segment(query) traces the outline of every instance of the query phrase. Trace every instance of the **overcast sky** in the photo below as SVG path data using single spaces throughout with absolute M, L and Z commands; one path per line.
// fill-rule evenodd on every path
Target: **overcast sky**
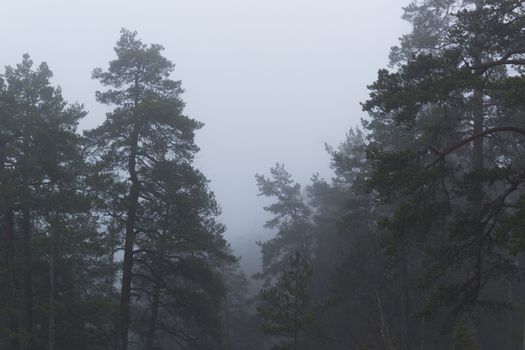
M 2 15 L 0 22 L 1 66 L 14 65 L 20 61 L 23 53 L 28 52 L 36 63 L 46 61 L 54 73 L 53 83 L 61 86 L 66 99 L 83 103 L 89 113 L 81 125 L 82 129 L 95 127 L 103 120 L 106 109 L 95 101 L 94 92 L 101 86 L 90 79 L 92 68 L 107 67 L 107 62 L 115 57 L 113 49 L 121 27 L 137 31 L 145 43 L 161 43 L 166 49 L 164 54 L 177 65 L 173 78 L 183 81 L 186 114 L 206 123 L 196 139 L 201 149 L 197 160 L 198 165 L 211 181 L 211 185 L 223 210 L 222 220 L 228 227 L 227 237 L 239 254 L 245 254 L 256 239 L 261 239 L 265 217 L 261 207 L 264 202 L 257 195 L 254 173 L 265 173 L 277 161 L 285 164 L 299 182 L 306 184 L 314 171 L 329 179 L 329 158 L 324 149 L 324 143 L 336 145 L 343 140 L 348 129 L 357 125 L 364 115 L 359 104 L 367 98 L 366 85 L 374 81 L 378 69 L 387 65 L 389 49 L 409 27 L 399 18 L 408 0 L 154 0 L 144 1 L 126 0 L 0 0 Z

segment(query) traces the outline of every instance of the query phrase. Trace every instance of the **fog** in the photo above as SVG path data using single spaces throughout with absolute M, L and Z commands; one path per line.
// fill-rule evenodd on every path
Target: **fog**
M 0 0 L 1 17 L 0 94 L 0 349 L 13 350 L 168 350 L 360 350 L 525 349 L 525 102 L 525 3 L 521 1 L 447 0 L 175 0 L 128 1 Z
M 3 44 L 0 65 L 13 65 L 19 62 L 23 53 L 28 52 L 36 63 L 46 61 L 54 73 L 53 83 L 60 85 L 67 101 L 83 103 L 90 114 L 81 122 L 80 129 L 93 128 L 102 122 L 107 108 L 95 102 L 94 93 L 101 86 L 90 78 L 94 67 L 104 67 L 114 56 L 113 48 L 122 27 L 136 31 L 145 43 L 161 43 L 165 48 L 165 55 L 176 64 L 174 78 L 182 81 L 185 90 L 186 114 L 207 124 L 198 134 L 197 144 L 202 148 L 196 163 L 211 181 L 211 187 L 223 209 L 221 220 L 227 225 L 226 236 L 238 255 L 254 255 L 257 250 L 253 242 L 266 238 L 271 233 L 261 227 L 267 217 L 262 208 L 265 203 L 257 194 L 254 173 L 265 173 L 277 162 L 284 163 L 299 183 L 306 184 L 314 171 L 329 179 L 329 158 L 325 151 L 325 143 L 336 145 L 342 141 L 348 129 L 357 125 L 364 115 L 359 104 L 367 98 L 366 86 L 374 80 L 378 69 L 387 65 L 388 50 L 409 27 L 400 17 L 407 0 L 376 0 L 364 1 L 330 0 L 320 1 L 278 0 L 114 1 L 9 1 L 3 0 L 0 39 Z M 251 263 L 249 270 L 257 268 Z

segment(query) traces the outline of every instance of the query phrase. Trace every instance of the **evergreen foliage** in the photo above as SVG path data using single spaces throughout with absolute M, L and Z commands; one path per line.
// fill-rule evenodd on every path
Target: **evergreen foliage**
M 524 349 L 525 183 L 525 8 L 522 1 L 480 0 L 415 0 L 405 8 L 403 17 L 412 28 L 390 52 L 390 67 L 378 71 L 377 79 L 368 86 L 369 98 L 361 104 L 368 117 L 362 120 L 362 126 L 351 129 L 339 147 L 327 146 L 334 177 L 327 180 L 315 174 L 303 188 L 279 162 L 270 171 L 270 176 L 255 175 L 259 195 L 274 201 L 263 209 L 272 216 L 263 226 L 273 232 L 272 238 L 258 244 L 261 250 L 261 271 L 254 276 L 261 288 L 257 293 L 224 236 L 225 228 L 218 220 L 220 209 L 206 177 L 193 163 L 199 149 L 194 137 L 203 124 L 185 114 L 181 82 L 171 78 L 176 66 L 164 55 L 162 45 L 142 43 L 136 32 L 123 29 L 108 69 L 96 68 L 92 75 L 104 88 L 95 94 L 98 101 L 112 108 L 101 125 L 80 135 L 76 125 L 87 114 L 82 105 L 66 103 L 59 88 L 51 84 L 52 73 L 45 62 L 36 67 L 27 53 L 18 65 L 6 67 L 0 78 L 0 349 L 13 350 L 112 349 L 315 350 Z
M 256 308 L 263 321 L 263 328 L 265 333 L 277 337 L 277 343 L 271 349 L 280 350 L 292 349 L 291 350 L 307 349 L 304 339 L 304 333 L 312 326 L 313 318 L 308 292 L 308 283 L 312 272 L 308 262 L 300 253 L 297 252 L 290 257 L 288 264 L 285 268 L 274 286 L 262 290 L 260 294 L 260 301 Z

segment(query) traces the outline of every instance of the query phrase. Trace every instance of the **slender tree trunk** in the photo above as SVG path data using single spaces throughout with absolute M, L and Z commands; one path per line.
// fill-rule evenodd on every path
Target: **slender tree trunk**
M 484 126 L 483 96 L 483 92 L 478 88 L 475 88 L 473 98 L 473 131 L 475 135 L 483 132 Z M 483 169 L 483 145 L 484 137 L 473 140 L 473 152 L 472 156 L 473 164 L 473 170 L 480 171 Z M 475 65 L 481 65 L 482 61 L 481 43 L 479 38 L 476 35 L 475 42 L 477 52 L 473 52 Z M 481 205 L 483 195 L 481 185 L 481 183 L 475 183 L 478 187 L 479 191 L 474 192 L 475 200 Z M 481 12 L 483 6 L 481 0 L 476 0 L 476 11 Z
M 523 301 L 522 295 L 524 294 L 524 288 L 525 286 L 522 281 L 517 281 L 516 284 L 513 284 L 513 295 L 516 295 L 518 300 L 514 300 L 513 320 L 513 324 L 512 331 L 514 341 L 513 342 L 513 349 L 525 350 L 525 317 L 523 316 L 525 309 L 525 305 Z M 518 263 L 521 267 L 524 262 L 525 258 L 522 256 L 518 257 Z M 519 195 L 525 194 L 525 188 L 519 191 Z
M 483 182 L 478 178 L 483 169 L 483 146 L 484 138 L 478 138 L 473 141 L 472 162 L 472 170 L 478 174 L 475 181 L 472 196 L 472 202 L 474 213 L 473 217 L 477 217 L 483 208 Z M 473 133 L 476 134 L 482 133 L 484 128 L 483 92 L 480 88 L 476 87 L 473 94 Z M 483 240 L 479 239 L 478 242 L 475 271 L 476 277 L 476 289 L 480 289 L 481 283 L 482 257 L 483 244 Z M 481 43 L 476 36 L 475 41 L 477 51 L 473 53 L 476 66 L 482 63 L 481 52 Z M 484 228 L 480 223 L 475 223 L 477 227 L 476 235 L 482 237 Z M 482 5 L 481 0 L 476 0 L 476 11 L 481 11 Z
M 297 306 L 297 296 L 295 296 L 294 315 L 294 350 L 299 350 L 298 345 L 298 325 Z
M 224 344 L 226 349 L 228 349 L 232 348 L 233 344 L 232 337 L 232 329 L 230 316 L 231 316 L 229 311 L 230 309 L 229 300 L 228 295 L 224 300 L 224 306 L 223 310 L 225 310 L 224 313 L 223 321 L 224 337 Z
M 119 330 L 120 346 L 120 350 L 128 350 L 128 337 L 129 323 L 130 319 L 129 314 L 131 294 L 131 285 L 133 261 L 133 253 L 135 233 L 135 226 L 139 195 L 140 185 L 136 170 L 136 160 L 138 144 L 138 127 L 136 126 L 131 135 L 131 150 L 128 162 L 128 170 L 131 182 L 130 192 L 128 198 L 128 207 L 126 219 L 123 269 L 121 293 Z
M 31 226 L 30 213 L 27 208 L 23 208 L 22 213 L 22 227 L 24 243 L 24 251 L 25 281 L 24 286 L 25 308 L 25 324 L 28 341 L 26 342 L 26 347 L 29 345 L 32 334 L 33 326 L 33 297 L 32 274 L 32 263 L 31 240 Z
M 484 128 L 483 96 L 483 92 L 476 90 L 473 97 L 474 101 L 473 122 L 473 133 L 476 134 L 482 133 Z M 473 141 L 472 166 L 474 171 L 479 172 L 483 171 L 483 144 L 484 138 L 480 137 Z M 482 181 L 476 181 L 473 196 L 473 203 L 476 211 L 480 211 L 482 209 L 483 191 Z
M 472 163 L 472 169 L 477 175 L 474 183 L 472 197 L 472 204 L 473 210 L 472 217 L 476 220 L 481 220 L 480 214 L 483 209 L 483 184 L 479 177 L 483 169 L 483 138 L 478 138 L 473 142 Z M 482 283 L 481 278 L 483 266 L 483 258 L 484 240 L 480 238 L 484 235 L 484 225 L 480 222 L 474 222 L 475 235 L 478 236 L 476 249 L 476 253 L 474 265 L 474 293 L 470 298 L 475 301 Z M 484 123 L 483 102 L 483 95 L 481 91 L 477 89 L 474 93 L 473 99 L 473 112 L 474 120 L 473 131 L 475 134 L 483 132 Z
M 7 309 L 8 329 L 10 333 L 8 346 L 10 350 L 21 350 L 20 331 L 18 312 L 19 301 L 18 288 L 18 284 L 15 271 L 14 260 L 15 245 L 14 238 L 14 213 L 11 207 L 7 207 L 4 211 L 4 228 L 6 248 L 6 269 L 8 281 L 8 304 Z
M 48 322 L 48 350 L 55 350 L 55 313 L 56 311 L 55 304 L 55 248 L 56 250 L 55 243 L 55 228 L 51 227 L 50 231 L 49 244 L 49 308 L 50 310 Z
M 30 168 L 28 158 L 31 153 L 32 140 L 28 132 L 23 138 L 23 155 L 21 162 L 21 169 L 23 169 L 22 180 L 21 206 L 22 220 L 21 224 L 23 245 L 24 287 L 24 327 L 26 335 L 23 344 L 23 349 L 28 349 L 31 343 L 33 326 L 33 297 L 32 274 L 31 230 L 31 220 L 29 206 L 31 189 L 28 183 Z M 31 118 L 27 118 L 25 128 L 32 130 L 33 126 L 31 122 Z
M 299 350 L 298 343 L 298 330 L 299 326 L 298 321 L 298 285 L 299 283 L 298 268 L 296 268 L 295 275 L 295 281 L 294 302 L 294 350 Z M 299 265 L 299 260 L 298 263 Z
M 520 350 L 525 350 L 525 316 L 521 316 L 525 313 L 525 306 L 522 301 L 517 308 L 516 306 L 516 311 L 517 311 L 515 316 L 517 325 L 518 335 L 521 330 L 521 339 L 517 340 L 518 344 L 521 342 Z M 516 293 L 519 295 L 524 295 L 524 288 L 523 282 L 519 281 L 516 286 L 517 288 Z M 518 258 L 518 262 L 521 267 L 525 262 L 525 258 L 522 254 L 522 256 Z M 525 189 L 523 186 L 519 191 L 519 196 L 525 195 Z M 517 349 L 519 345 L 516 346 Z
M 426 349 L 426 343 L 425 345 L 426 335 L 426 326 L 425 328 L 426 320 L 424 316 L 421 320 L 421 333 L 420 344 L 420 348 L 421 350 Z
M 5 266 L 7 281 L 7 294 L 6 327 L 9 333 L 8 338 L 8 350 L 21 350 L 19 326 L 18 311 L 19 302 L 18 297 L 18 288 L 14 263 L 15 244 L 14 237 L 14 214 L 13 210 L 10 206 L 10 202 L 6 193 L 8 186 L 3 178 L 5 175 L 5 162 L 4 145 L 0 145 L 0 176 L 3 194 L 1 199 L 3 208 L 2 212 L 3 216 L 2 225 L 4 233 L 5 249 Z
M 523 324 L 522 325 L 523 330 L 521 331 L 523 331 L 522 338 L 522 345 L 521 349 L 524 350 L 525 350 L 525 316 L 522 320 Z
M 149 325 L 147 335 L 146 341 L 145 350 L 153 350 L 154 339 L 158 315 L 159 302 L 160 296 L 160 285 L 156 284 L 155 286 L 152 304 L 151 307 L 151 313 Z
M 472 170 L 477 174 L 472 195 L 473 217 L 481 219 L 478 215 L 482 212 L 483 206 L 483 182 L 478 178 L 483 170 L 484 145 L 484 138 L 478 138 L 473 142 L 472 161 Z M 478 294 L 481 287 L 481 277 L 483 266 L 483 248 L 484 242 L 481 238 L 484 232 L 484 227 L 480 222 L 475 222 L 476 230 L 475 234 L 479 237 L 477 245 L 476 259 L 474 268 L 475 280 L 475 293 L 472 298 L 477 299 Z M 483 92 L 479 87 L 475 87 L 473 95 L 473 134 L 482 133 L 484 128 Z M 482 44 L 477 34 L 474 40 L 476 47 L 473 56 L 476 65 L 482 64 Z M 476 11 L 480 14 L 483 7 L 482 0 L 476 0 Z M 473 327 L 474 335 L 478 338 L 475 326 Z M 469 319 L 474 324 L 473 319 Z
M 401 314 L 403 322 L 402 329 L 402 348 L 405 350 L 410 350 L 410 336 L 409 313 L 409 297 L 408 288 L 409 290 L 408 281 L 408 248 L 405 247 L 403 253 L 401 261 L 401 301 Z
M 388 329 L 387 321 L 385 315 L 381 296 L 378 290 L 377 289 L 375 293 L 376 295 L 376 300 L 378 308 L 380 319 L 380 331 L 381 337 L 383 341 L 383 348 L 389 350 L 394 349 L 394 348 L 391 341 L 390 333 Z

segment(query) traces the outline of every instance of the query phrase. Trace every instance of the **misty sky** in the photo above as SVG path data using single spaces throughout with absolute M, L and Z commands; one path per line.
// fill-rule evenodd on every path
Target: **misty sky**
M 209 179 L 223 210 L 222 220 L 228 227 L 227 237 L 240 254 L 247 254 L 254 241 L 261 238 L 265 218 L 261 207 L 264 201 L 257 197 L 254 173 L 265 173 L 277 161 L 285 164 L 299 182 L 306 184 L 314 171 L 329 179 L 329 158 L 324 149 L 325 142 L 335 146 L 343 140 L 348 129 L 357 125 L 364 114 L 358 104 L 367 98 L 366 86 L 375 79 L 377 70 L 387 64 L 388 50 L 409 27 L 399 18 L 408 0 L 173 0 L 169 1 L 101 0 L 0 0 L 2 15 L 0 22 L 1 66 L 14 65 L 20 61 L 23 53 L 28 52 L 36 63 L 46 61 L 54 73 L 53 83 L 61 86 L 66 100 L 82 102 L 90 113 L 81 124 L 82 129 L 97 126 L 103 119 L 107 108 L 95 102 L 94 93 L 101 86 L 90 79 L 92 68 L 107 67 L 107 62 L 115 57 L 113 49 L 121 27 L 137 31 L 145 43 L 161 43 L 166 49 L 164 54 L 177 65 L 173 79 L 182 80 L 185 91 L 186 114 L 207 124 L 198 134 L 197 142 L 201 149 L 196 163 Z

